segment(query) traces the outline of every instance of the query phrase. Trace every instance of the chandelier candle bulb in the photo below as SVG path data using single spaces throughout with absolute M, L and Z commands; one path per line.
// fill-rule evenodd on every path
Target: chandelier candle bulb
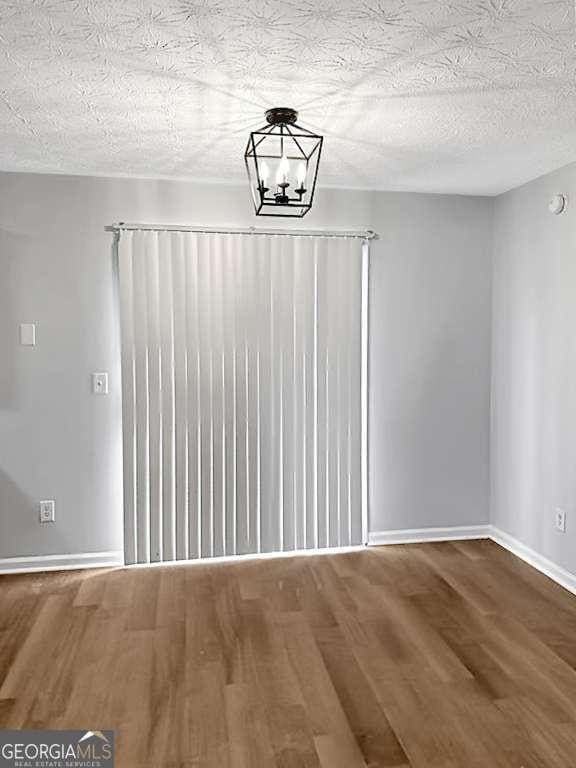
M 276 176 L 276 183 L 281 187 L 285 187 L 289 186 L 287 179 L 290 171 L 290 165 L 287 157 L 283 155 L 279 164 Z
M 277 107 L 266 111 L 267 125 L 250 133 L 244 157 L 256 214 L 262 216 L 302 217 L 311 209 L 314 195 L 323 140 L 323 137 L 297 124 L 297 112 L 291 108 Z M 270 167 L 271 166 L 275 184 L 269 189 Z
M 266 161 L 262 161 L 260 171 L 260 178 L 262 183 L 262 187 L 266 187 L 267 185 L 269 174 L 269 169 L 268 165 Z

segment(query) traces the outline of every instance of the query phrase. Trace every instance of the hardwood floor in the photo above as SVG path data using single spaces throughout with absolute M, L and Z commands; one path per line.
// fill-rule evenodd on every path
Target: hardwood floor
M 211 564 L 0 577 L 0 727 L 115 729 L 118 768 L 352 768 L 384 766 L 423 768 L 574 768 L 576 761 L 576 598 L 490 541 L 391 546 L 335 555 Z

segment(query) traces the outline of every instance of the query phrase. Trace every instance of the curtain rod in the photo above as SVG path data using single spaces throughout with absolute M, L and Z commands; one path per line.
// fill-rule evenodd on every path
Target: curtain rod
M 350 231 L 338 230 L 279 229 L 262 229 L 254 227 L 241 228 L 225 227 L 184 226 L 176 225 L 159 225 L 119 222 L 106 227 L 106 231 L 116 232 L 125 231 L 160 231 L 193 232 L 209 234 L 237 234 L 260 235 L 302 236 L 359 238 L 365 240 L 378 239 L 379 235 L 371 229 Z

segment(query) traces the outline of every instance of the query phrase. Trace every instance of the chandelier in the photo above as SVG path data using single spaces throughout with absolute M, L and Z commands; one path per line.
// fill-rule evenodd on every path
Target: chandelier
M 267 125 L 251 133 L 245 152 L 245 159 L 256 215 L 267 216 L 302 217 L 311 209 L 315 189 L 323 138 L 296 124 L 298 113 L 292 108 L 273 108 L 266 112 Z

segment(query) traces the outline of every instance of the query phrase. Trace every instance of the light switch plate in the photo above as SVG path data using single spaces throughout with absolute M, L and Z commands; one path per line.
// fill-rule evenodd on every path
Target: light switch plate
M 33 323 L 21 323 L 20 326 L 20 344 L 24 346 L 35 346 L 36 342 L 36 325 Z
M 95 394 L 108 394 L 108 372 L 101 372 L 97 373 L 92 373 L 92 392 Z

